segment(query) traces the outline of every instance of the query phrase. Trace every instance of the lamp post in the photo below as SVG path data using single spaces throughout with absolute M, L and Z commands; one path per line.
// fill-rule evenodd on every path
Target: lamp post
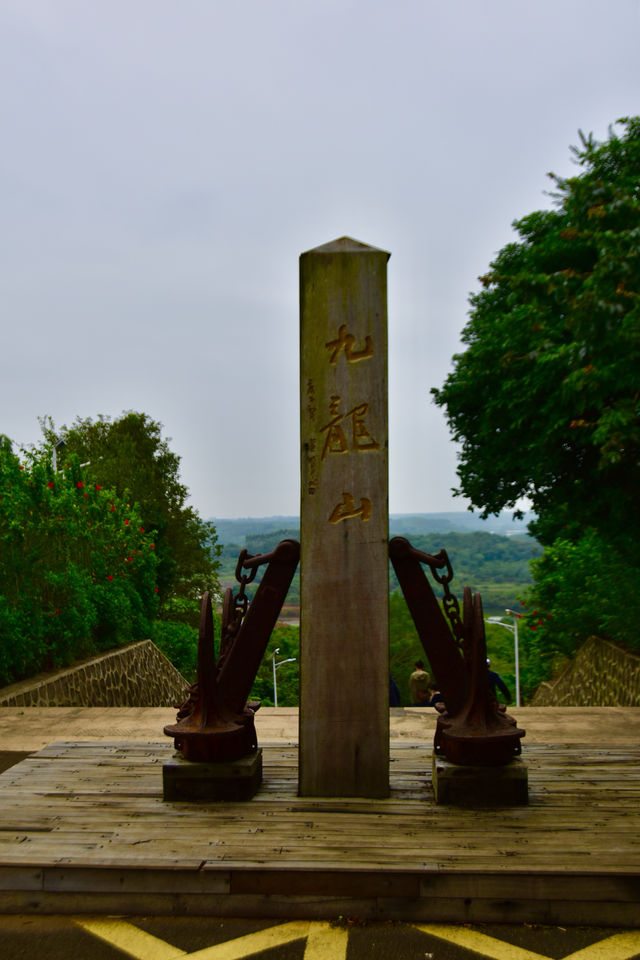
M 503 626 L 514 634 L 515 666 L 516 707 L 520 707 L 520 692 L 519 669 L 519 647 L 517 622 L 518 618 L 518 614 L 510 609 L 506 608 L 505 613 L 513 618 L 513 625 L 506 623 L 501 619 L 497 617 L 487 618 L 486 622 Z
M 53 445 L 52 452 L 52 468 L 54 473 L 56 473 L 58 468 L 57 460 L 58 454 L 62 452 L 66 446 L 65 440 L 61 438 L 58 438 Z
M 276 672 L 277 668 L 286 663 L 290 662 L 294 662 L 296 658 L 289 658 L 276 662 L 276 657 L 279 652 L 279 648 L 276 648 L 272 655 L 273 680 L 274 698 L 274 707 L 278 707 Z
M 508 615 L 512 617 L 513 623 L 515 658 L 515 671 L 516 693 L 516 706 L 520 706 L 520 694 L 519 671 L 519 651 L 518 628 L 518 619 L 519 615 L 515 612 L 507 608 L 505 611 Z

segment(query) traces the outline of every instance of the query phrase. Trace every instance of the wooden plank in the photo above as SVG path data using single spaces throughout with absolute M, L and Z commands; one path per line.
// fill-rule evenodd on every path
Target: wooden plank
M 28 867 L 22 864 L 17 868 L 4 866 L 0 867 L 0 891 L 5 891 L 17 888 L 24 890 L 38 890 L 42 888 L 43 882 L 43 870 L 39 867 Z
M 580 886 L 582 899 L 594 901 L 605 900 L 636 902 L 640 899 L 640 876 L 601 876 L 586 879 L 582 874 L 532 875 L 528 873 L 509 876 L 487 870 L 484 874 L 422 875 L 420 879 L 420 895 L 424 897 L 446 898 L 454 896 L 489 899 L 503 896 L 508 885 L 517 884 L 518 897 L 529 899 L 547 899 L 570 900 L 578 882 Z
M 381 896 L 417 898 L 420 894 L 420 875 L 410 873 L 372 874 L 370 870 L 342 872 L 335 870 L 317 869 L 312 872 L 285 870 L 275 873 L 270 870 L 252 870 L 234 871 L 231 875 L 230 894 L 235 895 L 239 894 L 264 895 L 303 895 L 357 898 L 372 898 Z
M 228 870 L 206 873 L 196 869 L 186 872 L 183 866 L 168 868 L 165 861 L 149 861 L 145 869 L 128 869 L 120 867 L 106 870 L 89 867 L 80 867 L 49 869 L 44 872 L 43 889 L 50 892 L 72 892 L 88 888 L 93 892 L 120 890 L 123 894 L 157 892 L 165 893 L 172 891 L 184 894 L 229 894 L 231 884 L 231 875 Z

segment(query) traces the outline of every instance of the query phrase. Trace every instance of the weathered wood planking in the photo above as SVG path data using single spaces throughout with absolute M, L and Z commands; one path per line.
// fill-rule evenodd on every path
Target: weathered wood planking
M 389 799 L 297 797 L 297 750 L 264 743 L 264 784 L 252 802 L 196 805 L 162 802 L 162 761 L 173 752 L 170 743 L 144 743 L 54 744 L 0 776 L 0 910 L 130 910 L 166 911 L 244 913 L 277 916 L 328 916 L 351 911 L 359 915 L 457 920 L 496 919 L 500 900 L 510 918 L 552 922 L 587 922 L 595 908 L 612 923 L 629 923 L 640 907 L 640 747 L 529 746 L 524 754 L 529 767 L 530 803 L 527 807 L 472 810 L 435 806 L 430 780 L 430 746 L 404 743 L 392 746 Z M 189 889 L 193 899 L 182 902 Z

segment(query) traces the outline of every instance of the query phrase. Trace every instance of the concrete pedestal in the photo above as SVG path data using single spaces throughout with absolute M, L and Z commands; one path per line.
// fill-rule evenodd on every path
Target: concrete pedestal
M 506 765 L 498 767 L 467 766 L 454 764 L 433 754 L 432 763 L 432 779 L 435 797 L 437 804 L 474 807 L 505 806 L 524 805 L 528 803 L 528 770 L 526 765 L 521 759 L 516 758 Z
M 239 760 L 215 763 L 209 763 L 185 760 L 182 756 L 176 756 L 163 764 L 163 800 L 168 801 L 204 802 L 221 800 L 232 801 L 244 801 L 252 799 L 262 783 L 262 750 L 259 748 Z

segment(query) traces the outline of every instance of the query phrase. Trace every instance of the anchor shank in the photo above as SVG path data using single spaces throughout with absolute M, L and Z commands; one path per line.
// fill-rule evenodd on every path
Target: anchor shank
M 461 652 L 451 632 L 421 565 L 408 540 L 395 536 L 389 543 L 389 555 L 419 637 L 449 712 L 456 713 L 467 703 L 470 690 L 470 677 Z
M 296 540 L 282 540 L 270 556 L 270 561 L 231 647 L 220 666 L 218 681 L 218 688 L 222 702 L 231 713 L 242 713 L 271 634 L 275 626 L 298 563 L 300 548 Z

